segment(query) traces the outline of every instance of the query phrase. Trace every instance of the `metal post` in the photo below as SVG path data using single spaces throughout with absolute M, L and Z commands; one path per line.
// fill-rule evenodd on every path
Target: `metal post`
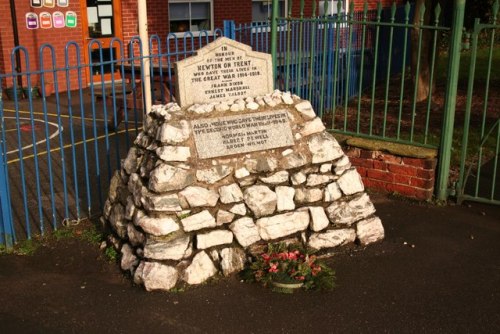
M 0 140 L 0 245 L 5 245 L 8 249 L 13 247 L 14 239 L 14 234 L 12 222 L 12 216 L 9 192 L 8 175 L 5 154 L 5 144 L 4 146 L 5 135 Z M 0 112 L 3 120 L 3 104 L 1 94 L 1 88 L 0 90 Z M 2 119 L 0 125 L 3 131 L 4 129 L 4 123 Z
M 458 82 L 459 76 L 460 54 L 462 46 L 462 35 L 465 7 L 466 0 L 456 0 L 454 5 L 450 47 L 449 49 L 448 82 L 445 93 L 444 115 L 443 120 L 442 134 L 440 148 L 437 182 L 437 200 L 446 200 L 448 196 L 448 187 L 451 155 L 453 134 Z
M 276 77 L 277 61 L 277 35 L 278 33 L 277 28 L 277 24 L 279 5 L 279 0 L 273 0 L 272 3 L 271 27 L 271 51 L 273 66 L 273 76 L 276 87 L 276 81 L 277 75 Z
M 149 40 L 148 32 L 147 13 L 147 9 L 146 0 L 138 0 L 138 12 L 139 30 L 139 34 L 141 41 L 143 53 L 142 63 L 142 67 L 144 72 L 143 84 L 144 90 L 144 106 L 147 114 L 151 111 L 152 102 L 151 91 L 150 57 Z
M 224 36 L 233 40 L 237 39 L 236 38 L 235 29 L 235 21 L 233 20 L 224 20 L 223 23 L 224 32 Z

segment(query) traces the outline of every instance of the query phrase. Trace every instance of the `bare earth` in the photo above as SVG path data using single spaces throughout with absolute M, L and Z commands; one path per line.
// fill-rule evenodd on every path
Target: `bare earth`
M 148 293 L 123 276 L 116 264 L 107 261 L 96 246 L 75 238 L 50 243 L 31 256 L 0 255 L 0 333 L 297 333 L 384 332 L 407 333 L 499 333 L 500 327 L 500 207 L 472 203 L 460 206 L 453 205 L 444 207 L 416 203 L 374 195 L 374 202 L 386 229 L 386 241 L 366 248 L 348 249 L 328 260 L 337 272 L 337 288 L 331 292 L 298 292 L 292 295 L 277 294 L 254 284 L 241 283 L 237 277 L 223 279 L 178 293 Z

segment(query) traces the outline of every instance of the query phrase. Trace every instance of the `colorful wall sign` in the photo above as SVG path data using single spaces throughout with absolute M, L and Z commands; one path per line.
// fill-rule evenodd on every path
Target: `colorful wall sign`
M 66 27 L 71 28 L 75 28 L 77 25 L 77 17 L 76 13 L 72 11 L 68 11 L 67 13 L 66 11 Z
M 30 3 L 31 7 L 37 8 L 42 7 L 42 0 L 31 0 Z
M 43 6 L 46 7 L 51 8 L 55 7 L 55 0 L 43 0 Z
M 36 13 L 29 12 L 25 14 L 26 21 L 26 25 L 27 29 L 38 29 L 39 27 L 39 22 L 38 17 Z
M 64 28 L 65 26 L 65 17 L 63 13 L 59 11 L 57 11 L 52 13 L 53 20 L 53 24 L 54 28 Z
M 43 29 L 48 29 L 52 28 L 52 16 L 50 13 L 46 12 L 42 12 L 39 14 L 40 26 Z

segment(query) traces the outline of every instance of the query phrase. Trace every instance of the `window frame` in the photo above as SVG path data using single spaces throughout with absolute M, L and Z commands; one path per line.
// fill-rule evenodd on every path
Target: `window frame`
M 258 23 L 267 22 L 265 21 L 255 21 L 253 17 L 253 4 L 256 2 L 267 2 L 269 3 L 268 8 L 271 7 L 272 7 L 272 0 L 252 0 L 252 23 Z M 279 0 L 279 1 L 284 3 L 284 16 L 285 18 L 288 14 L 288 0 Z M 268 19 L 269 22 L 270 18 L 270 16 Z M 271 13 L 268 14 L 271 15 Z M 272 8 L 271 9 L 272 11 Z
M 198 3 L 209 3 L 210 7 L 210 29 L 206 30 L 209 36 L 212 36 L 214 32 L 214 0 L 169 0 L 168 2 L 169 8 L 168 12 L 168 16 L 169 34 L 173 34 L 177 37 L 184 37 L 187 32 L 191 32 L 194 37 L 198 37 L 204 31 L 191 31 L 191 20 L 192 22 L 191 13 L 191 8 L 189 15 L 189 29 L 185 32 L 173 32 L 170 30 L 171 14 L 170 8 L 170 4 L 178 3 L 183 4 L 183 3 L 187 4 Z

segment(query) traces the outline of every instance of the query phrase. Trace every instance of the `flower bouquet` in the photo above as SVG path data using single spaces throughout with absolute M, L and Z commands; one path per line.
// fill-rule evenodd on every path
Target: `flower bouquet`
M 257 256 L 243 272 L 244 278 L 246 281 L 262 283 L 265 286 L 274 286 L 274 291 L 289 293 L 293 291 L 292 289 L 303 288 L 307 290 L 316 289 L 330 290 L 334 288 L 335 272 L 314 255 L 307 252 L 299 245 L 293 244 L 277 243 L 279 244 L 268 244 L 267 251 Z

